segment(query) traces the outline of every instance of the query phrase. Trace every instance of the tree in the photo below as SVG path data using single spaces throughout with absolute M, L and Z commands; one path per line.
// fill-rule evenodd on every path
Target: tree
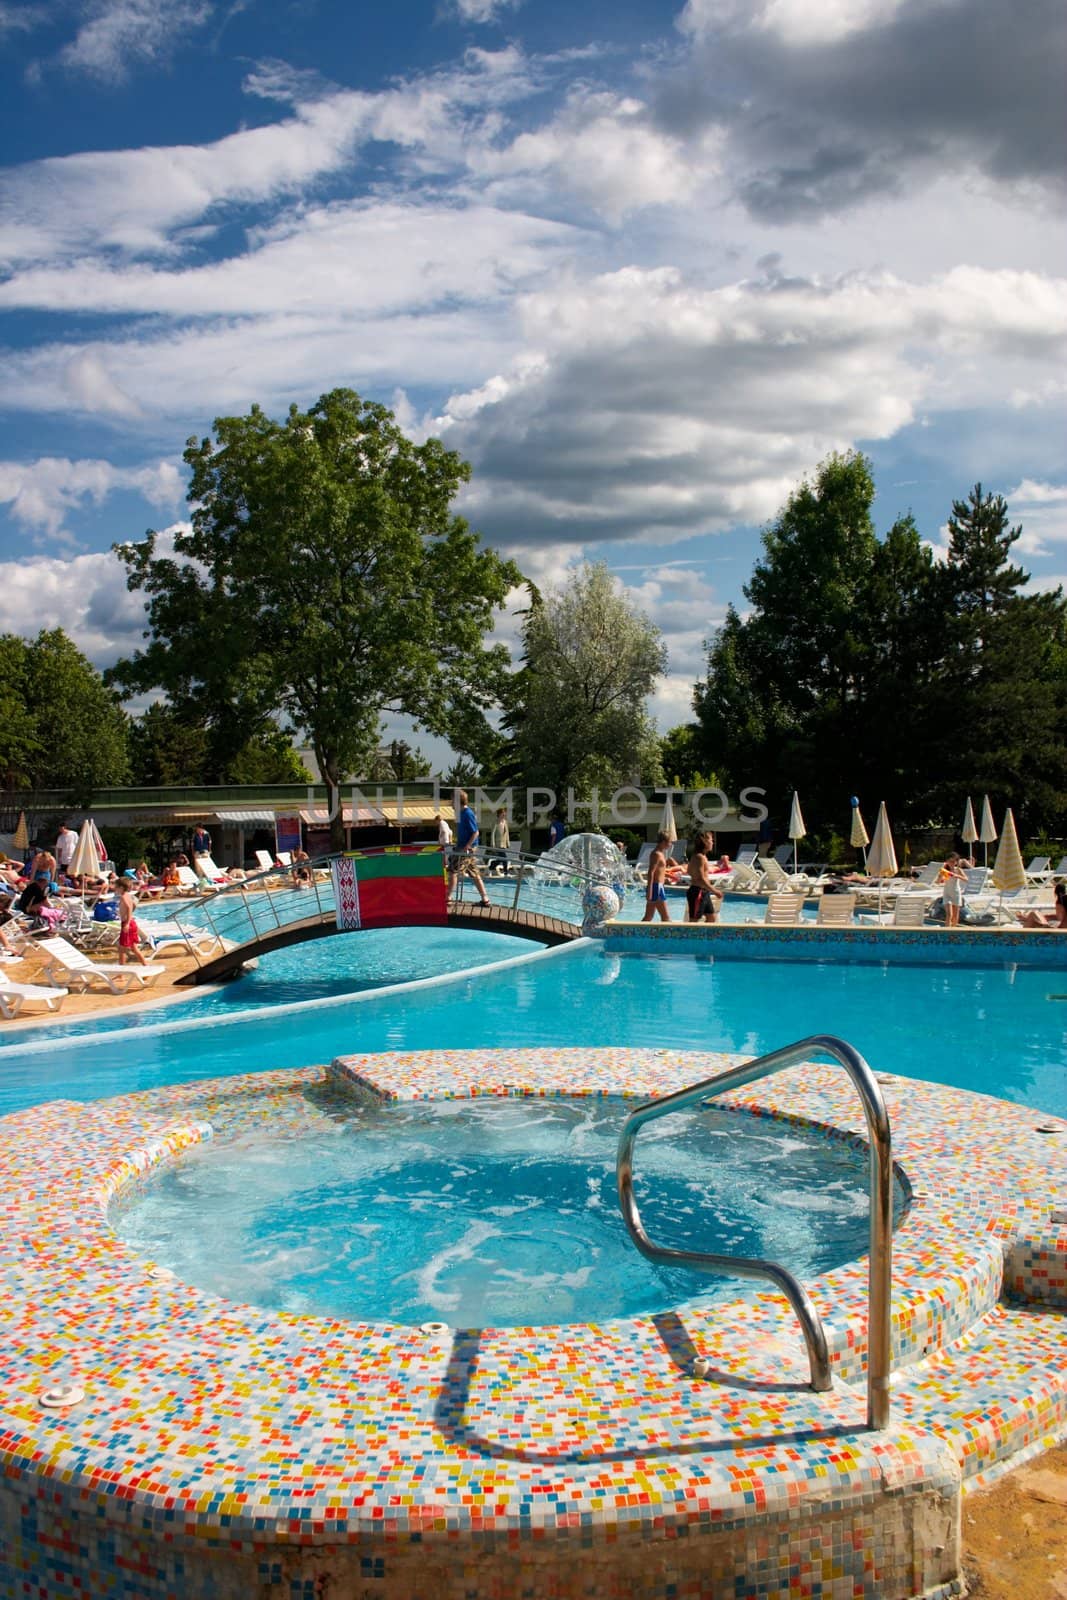
M 269 723 L 219 766 L 216 762 L 207 719 L 187 711 L 184 715 L 163 702 L 154 702 L 133 725 L 131 742 L 133 782 L 146 787 L 201 786 L 211 784 L 269 784 L 310 782 L 311 776 L 283 731 Z
M 127 569 L 129 587 L 148 595 L 148 647 L 114 669 L 127 691 L 161 686 L 178 710 L 197 704 L 234 752 L 277 713 L 308 740 L 325 781 L 334 787 L 373 759 L 382 713 L 403 713 L 432 732 L 446 735 L 453 715 L 489 708 L 509 662 L 505 646 L 483 646 L 495 612 L 519 578 L 517 568 L 484 548 L 450 507 L 470 467 L 435 438 L 417 446 L 407 439 L 388 410 L 342 388 L 325 395 L 306 413 L 294 407 L 280 424 L 255 405 L 247 416 L 217 419 L 214 439 L 190 440 L 184 457 L 191 470 L 192 529 L 176 537 L 174 559 L 157 552 L 157 534 L 116 548 Z M 344 843 L 340 816 L 334 822 L 334 845 Z
M 87 805 L 100 788 L 124 782 L 127 775 L 127 720 L 114 694 L 107 689 L 100 675 L 61 629 L 40 632 L 32 641 L 13 635 L 0 636 L 0 768 L 9 787 L 61 790 L 71 804 Z
M 954 759 L 978 789 L 1014 806 L 1017 818 L 1028 828 L 1062 825 L 1067 795 L 1067 611 L 1062 591 L 1027 593 L 1028 573 L 1009 559 L 1023 528 L 1009 526 L 1008 506 L 1002 495 L 984 494 L 979 482 L 965 501 L 954 501 L 948 524 L 949 550 L 942 576 L 947 644 L 941 701 L 944 716 L 952 715 Z M 959 786 L 943 781 L 942 790 L 946 803 L 960 800 Z
M 667 658 L 658 628 L 618 590 L 605 563 L 581 567 L 564 590 L 537 598 L 527 615 L 523 632 L 522 698 L 510 714 L 518 769 L 527 785 L 548 785 L 562 797 L 569 786 L 585 794 L 593 785 L 608 790 L 625 783 L 658 781 L 661 772 L 658 740 L 646 704 L 659 676 L 666 670 Z
M 1067 610 L 1061 593 L 1029 594 L 1027 573 L 1009 560 L 1021 530 L 1009 528 L 1006 502 L 975 487 L 967 501 L 953 504 L 947 560 L 938 564 L 909 516 L 899 519 L 880 541 L 869 518 L 875 489 L 868 462 L 856 454 L 831 458 L 793 494 L 763 538 L 764 555 L 744 592 L 753 607 L 744 619 L 733 608 L 708 648 L 708 669 L 694 696 L 706 761 L 724 769 L 731 785 L 762 784 L 780 807 L 794 785 L 815 814 L 845 816 L 851 791 L 886 800 L 895 820 L 959 817 L 965 794 L 988 792 L 998 804 L 1013 802 L 1029 826 L 1050 826 L 1063 815 L 1067 784 Z

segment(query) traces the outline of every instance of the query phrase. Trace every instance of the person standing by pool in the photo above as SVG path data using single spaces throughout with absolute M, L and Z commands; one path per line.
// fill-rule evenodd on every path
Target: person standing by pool
M 496 813 L 496 822 L 492 831 L 493 864 L 502 866 L 506 862 L 507 852 L 510 847 L 510 829 L 505 808 L 500 807 Z
M 78 834 L 64 821 L 60 826 L 57 836 L 54 853 L 57 866 L 57 873 L 69 875 L 69 869 L 78 841 Z
M 557 813 L 551 821 L 549 829 L 549 849 L 553 848 L 562 842 L 566 835 L 566 827 L 561 816 Z
M 451 853 L 449 871 L 448 899 L 454 898 L 460 876 L 469 876 L 477 886 L 482 906 L 488 906 L 490 902 L 478 868 L 474 852 L 478 845 L 480 832 L 476 814 L 468 802 L 468 793 L 460 790 L 457 822 L 456 849 Z
M 439 847 L 447 854 L 452 844 L 453 836 L 451 826 L 441 814 L 437 813 L 434 818 L 437 828 L 437 836 Z
M 670 922 L 665 886 L 665 880 L 668 862 L 668 851 L 671 841 L 666 833 L 660 832 L 657 837 L 656 847 L 650 856 L 647 871 L 646 908 L 642 921 L 651 922 L 657 913 L 666 922 Z
M 713 837 L 709 832 L 695 836 L 687 867 L 691 883 L 687 891 L 687 914 L 689 922 L 715 922 L 719 905 L 723 897 L 723 890 L 714 884 L 710 862 L 710 856 L 713 849 Z
M 941 869 L 939 880 L 942 886 L 942 897 L 945 913 L 945 928 L 958 927 L 962 902 L 962 889 L 967 877 L 959 856 L 954 853 L 946 859 Z
M 137 902 L 135 893 L 136 875 L 131 869 L 127 869 L 118 888 L 118 906 L 120 927 L 119 942 L 119 965 L 125 965 L 128 957 L 131 953 L 138 963 L 148 965 L 139 948 L 140 932 L 135 916 Z
M 194 857 L 202 855 L 212 855 L 212 837 L 204 824 L 200 824 L 194 832 L 193 839 L 193 851 Z

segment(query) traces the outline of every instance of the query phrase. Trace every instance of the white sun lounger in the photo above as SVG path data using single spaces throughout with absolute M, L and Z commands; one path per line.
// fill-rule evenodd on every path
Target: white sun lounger
M 919 895 L 898 895 L 894 901 L 891 926 L 896 927 L 915 928 L 923 926 L 927 909 L 930 903 L 927 897 Z
M 767 903 L 764 924 L 770 926 L 794 926 L 799 922 L 804 902 L 804 895 L 789 890 L 770 894 Z
M 45 958 L 47 979 L 52 984 L 83 992 L 94 987 L 102 988 L 113 994 L 125 994 L 135 987 L 142 988 L 158 980 L 166 971 L 161 965 L 132 963 L 127 965 L 94 963 L 86 954 L 61 938 L 39 939 L 35 947 Z
M 824 893 L 819 899 L 817 909 L 816 926 L 831 926 L 836 927 L 847 926 L 852 923 L 856 900 L 855 893 L 835 893 L 828 895 Z
M 0 1013 L 5 1019 L 12 1020 L 19 1014 L 25 1003 L 41 1003 L 47 1011 L 58 1012 L 69 992 L 66 988 L 59 988 L 13 982 L 6 979 L 0 979 Z

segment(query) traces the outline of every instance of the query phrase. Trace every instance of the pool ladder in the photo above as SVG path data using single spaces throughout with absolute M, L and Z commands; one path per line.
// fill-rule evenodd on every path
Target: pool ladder
M 804 1286 L 789 1271 L 775 1262 L 668 1248 L 652 1243 L 642 1225 L 633 1189 L 633 1149 L 638 1132 L 646 1123 L 670 1114 L 703 1106 L 719 1094 L 751 1084 L 818 1054 L 829 1055 L 843 1066 L 859 1095 L 866 1119 L 869 1139 L 870 1240 L 868 1290 L 867 1427 L 880 1430 L 888 1427 L 890 1406 L 890 1351 L 892 1195 L 891 1133 L 887 1111 L 879 1085 L 864 1058 L 848 1043 L 831 1035 L 816 1035 L 723 1071 L 692 1086 L 640 1105 L 629 1117 L 620 1136 L 617 1159 L 618 1196 L 624 1222 L 637 1249 L 650 1260 L 666 1265 L 771 1280 L 789 1300 L 799 1320 L 808 1350 L 812 1389 L 821 1393 L 832 1387 L 828 1346 L 821 1319 Z

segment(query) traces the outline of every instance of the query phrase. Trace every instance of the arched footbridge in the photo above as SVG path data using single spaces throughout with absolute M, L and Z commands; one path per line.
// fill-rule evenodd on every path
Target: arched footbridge
M 215 888 L 173 912 L 168 920 L 188 939 L 198 964 L 176 981 L 185 986 L 226 980 L 264 953 L 315 939 L 385 927 L 447 926 L 528 939 L 549 947 L 581 938 L 583 876 L 539 872 L 534 857 L 509 857 L 506 870 L 491 861 L 477 863 L 491 903 L 481 904 L 474 877 L 462 872 L 449 899 L 441 851 L 406 847 L 325 857 L 293 869 L 275 868 Z

